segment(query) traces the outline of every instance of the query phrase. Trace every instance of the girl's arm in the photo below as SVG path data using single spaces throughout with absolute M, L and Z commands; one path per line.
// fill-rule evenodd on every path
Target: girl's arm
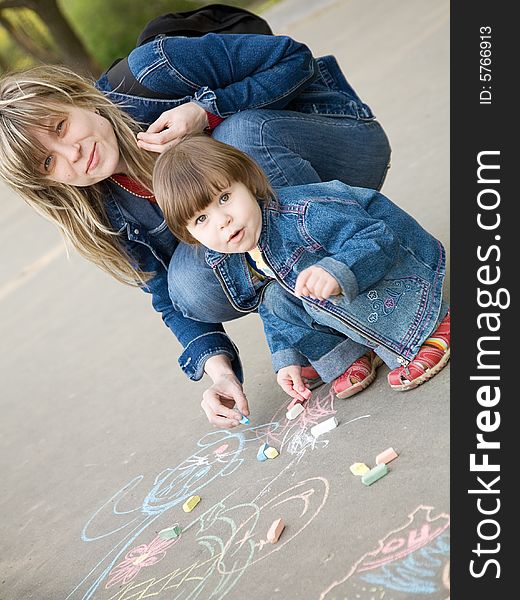
M 399 238 L 385 221 L 371 216 L 357 200 L 357 192 L 384 198 L 378 191 L 361 188 L 354 188 L 337 181 L 329 184 L 321 184 L 322 197 L 308 204 L 305 217 L 305 226 L 311 238 L 318 242 L 330 255 L 314 264 L 333 276 L 340 285 L 344 296 L 349 300 L 353 300 L 357 295 L 382 279 L 397 260 L 399 251 Z
M 169 295 L 167 277 L 167 271 L 163 263 L 156 258 L 145 245 L 134 242 L 126 241 L 125 246 L 134 263 L 138 265 L 143 271 L 155 273 L 153 277 L 142 286 L 142 290 L 152 295 L 152 304 L 155 310 L 161 314 L 163 321 L 175 335 L 183 347 L 183 351 L 178 361 L 181 368 L 188 377 L 193 380 L 200 380 L 204 373 L 206 361 L 212 356 L 223 355 L 227 357 L 232 370 L 237 378 L 242 381 L 242 369 L 238 354 L 238 350 L 225 332 L 221 323 L 207 323 L 193 320 L 185 316 L 173 306 Z

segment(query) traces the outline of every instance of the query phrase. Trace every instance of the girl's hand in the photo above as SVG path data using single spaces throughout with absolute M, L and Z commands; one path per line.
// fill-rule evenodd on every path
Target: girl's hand
M 208 125 L 207 115 L 203 108 L 193 102 L 189 102 L 164 112 L 156 121 L 149 126 L 146 132 L 139 132 L 137 135 L 137 144 L 142 149 L 158 153 L 162 153 L 169 147 L 176 144 L 186 136 L 202 132 Z
M 221 428 L 232 428 L 240 424 L 241 415 L 249 416 L 249 412 L 248 403 L 240 382 L 233 373 L 229 374 L 224 374 L 214 380 L 213 385 L 204 392 L 201 405 L 210 423 L 215 426 Z M 236 406 L 240 414 L 232 408 Z
M 295 293 L 297 297 L 307 296 L 314 299 L 321 300 L 325 300 L 331 296 L 337 295 L 341 293 L 341 288 L 335 278 L 322 268 L 316 266 L 312 266 L 302 271 L 297 278 L 295 288 Z
M 305 393 L 307 389 L 303 381 L 301 374 L 301 366 L 295 365 L 290 365 L 279 370 L 277 374 L 277 382 L 284 391 L 293 398 L 297 398 L 302 400 L 306 399 L 301 394 Z

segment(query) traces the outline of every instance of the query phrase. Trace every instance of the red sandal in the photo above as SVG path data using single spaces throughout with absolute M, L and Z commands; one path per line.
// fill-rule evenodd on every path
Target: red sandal
M 310 365 L 302 367 L 301 371 L 301 375 L 303 380 L 305 384 L 308 389 L 313 390 L 320 386 L 324 383 L 320 376 L 314 368 Z
M 424 342 L 415 358 L 406 366 L 402 366 L 392 370 L 388 375 L 388 381 L 391 388 L 400 391 L 404 391 L 415 388 L 431 378 L 444 368 L 448 362 L 450 357 L 450 311 L 433 334 Z
M 337 398 L 348 398 L 361 391 L 370 385 L 376 377 L 377 368 L 382 364 L 382 361 L 372 350 L 358 359 L 341 375 L 333 382 L 332 386 Z

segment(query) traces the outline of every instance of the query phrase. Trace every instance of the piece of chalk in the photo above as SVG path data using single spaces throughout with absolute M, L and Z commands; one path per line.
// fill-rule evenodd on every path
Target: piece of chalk
M 158 535 L 160 539 L 166 540 L 175 538 L 179 537 L 182 531 L 180 527 L 181 526 L 176 525 L 175 526 L 169 527 L 164 529 L 160 531 Z
M 306 390 L 299 392 L 298 392 L 305 400 L 309 400 L 312 396 L 312 392 L 310 389 L 306 388 L 304 389 Z
M 183 505 L 183 508 L 184 512 L 191 512 L 200 501 L 201 500 L 200 496 L 194 495 L 195 496 L 191 496 Z
M 377 465 L 382 464 L 386 464 L 398 457 L 398 455 L 395 450 L 391 447 L 378 454 L 377 456 L 375 460 L 375 461 Z
M 338 420 L 334 417 L 332 417 L 312 427 L 310 431 L 313 436 L 317 437 L 322 434 L 327 432 L 338 426 Z
M 267 460 L 268 457 L 265 455 L 265 451 L 268 447 L 268 443 L 263 443 L 260 447 L 257 453 L 257 460 L 262 462 Z
M 289 404 L 287 407 L 287 409 L 288 411 L 294 407 L 294 406 L 303 404 L 306 400 L 302 398 L 294 398 Z
M 250 421 L 248 417 L 244 415 L 243 414 L 240 420 L 240 423 L 243 424 L 250 424 Z
M 281 534 L 285 527 L 284 521 L 280 518 L 274 521 L 269 530 L 267 534 L 267 540 L 273 544 L 277 542 Z
M 279 454 L 279 453 L 275 448 L 271 447 L 267 447 L 264 451 L 265 456 L 270 459 L 273 459 L 280 455 Z
M 364 485 L 368 486 L 372 484 L 379 479 L 385 476 L 388 472 L 388 468 L 386 464 L 380 464 L 375 467 L 362 476 L 361 480 Z
M 299 403 L 297 404 L 287 411 L 286 415 L 286 419 L 291 420 L 295 419 L 305 410 L 302 404 Z
M 353 475 L 360 476 L 361 476 L 370 471 L 370 468 L 364 463 L 353 463 L 349 468 Z

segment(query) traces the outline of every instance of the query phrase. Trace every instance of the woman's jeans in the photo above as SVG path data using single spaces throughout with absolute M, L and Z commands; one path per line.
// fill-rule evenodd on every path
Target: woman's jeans
M 300 113 L 284 110 L 264 110 L 257 109 L 240 112 L 228 118 L 214 130 L 213 137 L 241 149 L 258 162 L 274 187 L 312 183 L 337 179 L 350 185 L 378 189 L 383 185 L 390 159 L 390 146 L 382 127 L 374 120 L 365 121 L 343 116 L 335 117 Z M 179 244 L 170 263 L 168 280 L 172 303 L 188 317 L 205 322 L 223 322 L 235 319 L 243 315 L 232 307 L 210 267 L 205 264 L 203 248 Z M 342 373 L 353 360 L 369 349 L 350 340 L 338 345 L 336 355 L 329 353 L 332 362 L 338 365 L 336 376 Z

